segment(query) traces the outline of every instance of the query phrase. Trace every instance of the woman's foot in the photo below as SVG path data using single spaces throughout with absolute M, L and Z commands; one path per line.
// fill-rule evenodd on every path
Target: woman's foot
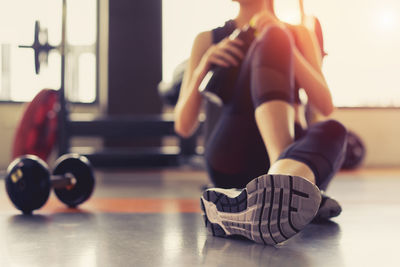
M 263 175 L 254 179 L 242 190 L 213 188 L 204 191 L 201 201 L 203 211 L 206 225 L 215 236 L 221 236 L 240 235 L 259 243 L 273 245 L 280 243 L 288 239 L 297 233 L 313 220 L 320 206 L 321 200 L 321 194 L 318 188 L 314 184 L 303 178 L 296 176 L 273 174 L 275 175 Z
M 321 191 L 322 200 L 318 211 L 317 214 L 313 220 L 314 223 L 318 223 L 325 222 L 331 219 L 331 218 L 339 216 L 342 211 L 341 205 L 334 199 L 327 195 L 326 195 L 324 191 Z

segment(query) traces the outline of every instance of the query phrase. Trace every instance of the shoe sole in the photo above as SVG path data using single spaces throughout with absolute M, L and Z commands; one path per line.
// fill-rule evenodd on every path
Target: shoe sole
M 297 233 L 307 225 L 315 216 L 321 203 L 321 194 L 319 190 L 315 185 L 303 178 L 295 176 L 279 175 L 262 175 L 248 183 L 246 187 L 235 195 L 227 194 L 217 188 L 205 190 L 201 199 L 201 204 L 206 226 L 213 235 L 221 237 L 236 235 L 243 236 L 258 243 L 273 245 L 278 244 L 288 239 Z

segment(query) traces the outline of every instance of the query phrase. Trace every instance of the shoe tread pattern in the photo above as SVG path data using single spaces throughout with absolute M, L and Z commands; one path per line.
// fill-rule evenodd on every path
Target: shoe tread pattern
M 210 231 L 216 236 L 240 235 L 259 243 L 275 245 L 284 241 L 297 233 L 307 225 L 314 217 L 318 210 L 321 200 L 321 196 L 320 192 L 316 186 L 302 178 L 294 176 L 280 175 L 263 175 L 251 181 L 242 192 L 233 198 L 211 189 L 205 191 L 201 199 L 201 203 L 204 215 L 206 225 Z M 215 205 L 218 221 L 212 218 L 208 218 L 205 203 Z

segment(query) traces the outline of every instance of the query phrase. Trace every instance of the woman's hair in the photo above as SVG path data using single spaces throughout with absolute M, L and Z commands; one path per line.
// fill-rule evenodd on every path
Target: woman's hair
M 274 0 L 265 0 L 267 4 L 267 7 L 272 14 L 276 17 L 276 15 L 274 9 Z

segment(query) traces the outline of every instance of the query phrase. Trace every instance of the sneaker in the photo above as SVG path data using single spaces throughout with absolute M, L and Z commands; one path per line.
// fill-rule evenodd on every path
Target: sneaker
M 295 176 L 281 175 L 262 175 L 248 183 L 246 188 L 240 190 L 236 189 L 227 189 L 213 188 L 205 190 L 201 199 L 201 205 L 204 212 L 204 216 L 206 227 L 211 231 L 213 235 L 222 237 L 236 235 L 242 236 L 259 243 L 271 245 L 279 244 L 293 236 L 311 222 L 317 213 L 321 202 L 321 194 L 319 189 L 314 184 L 303 178 Z
M 336 200 L 329 196 L 324 193 L 326 192 L 321 191 L 321 196 L 322 198 L 320 206 L 318 211 L 317 214 L 313 220 L 314 223 L 322 222 L 327 221 L 334 217 L 336 217 L 341 214 L 342 209 L 340 205 Z
M 339 202 L 333 198 L 327 195 L 324 191 L 320 190 L 321 194 L 321 198 L 322 198 L 320 206 L 316 215 L 312 221 L 313 223 L 317 223 L 329 221 L 331 219 L 340 215 L 342 211 L 342 208 Z M 201 187 L 202 191 L 213 188 L 213 184 L 208 184 Z M 230 191 L 235 190 L 239 192 L 243 191 L 242 190 L 236 189 L 230 189 Z

